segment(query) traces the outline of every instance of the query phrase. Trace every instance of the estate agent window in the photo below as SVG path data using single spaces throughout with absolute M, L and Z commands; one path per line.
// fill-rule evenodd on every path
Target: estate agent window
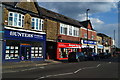
M 32 29 L 37 30 L 38 30 L 42 31 L 43 25 L 43 20 L 38 18 L 34 18 L 33 16 L 32 21 Z
M 23 27 L 24 21 L 24 15 L 19 13 L 13 12 L 9 12 L 8 19 L 8 25 L 11 26 Z

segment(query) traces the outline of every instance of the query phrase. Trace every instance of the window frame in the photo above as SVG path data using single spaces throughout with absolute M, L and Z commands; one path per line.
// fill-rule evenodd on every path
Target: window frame
M 8 26 L 13 26 L 22 28 L 24 25 L 24 15 L 20 13 L 14 12 L 9 12 L 8 15 Z M 12 19 L 12 20 L 10 25 L 10 16 Z M 17 22 L 16 21 L 16 26 L 15 23 L 15 17 Z M 16 13 L 17 15 L 17 16 L 16 18 L 15 15 Z M 9 15 L 12 14 L 12 16 Z M 20 26 L 19 24 L 20 22 Z M 19 17 L 20 16 L 22 17 Z
M 42 31 L 43 29 L 44 24 L 44 20 L 39 18 L 33 17 L 31 19 L 31 24 L 34 22 L 34 28 L 32 28 L 33 26 L 32 24 L 31 27 L 34 31 L 35 30 Z M 33 20 L 34 18 L 34 21 L 32 21 Z M 38 23 L 37 24 L 37 22 L 38 22 Z

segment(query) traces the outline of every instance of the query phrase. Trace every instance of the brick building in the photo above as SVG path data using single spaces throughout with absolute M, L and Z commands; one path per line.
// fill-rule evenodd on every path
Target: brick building
M 97 33 L 98 36 L 102 37 L 102 39 L 103 51 L 101 52 L 104 52 L 111 53 L 111 49 L 113 42 L 112 43 L 112 38 L 102 33 Z
M 43 30 L 43 26 L 44 22 L 43 18 L 41 18 L 39 14 L 38 7 L 37 3 L 33 2 L 4 2 L 3 4 L 2 2 L 3 16 L 3 22 L 0 24 L 4 24 L 2 26 L 4 32 L 3 35 L 3 48 L 2 60 L 5 61 L 24 61 L 39 60 L 37 61 L 43 60 L 45 59 L 46 41 L 46 34 Z
M 103 49 L 102 41 L 102 37 L 97 35 L 97 53 L 102 53 Z
M 97 45 L 96 40 L 97 42 L 97 35 L 96 37 L 97 32 L 94 30 L 90 21 L 91 20 L 86 20 L 88 21 L 79 22 L 85 27 L 81 27 L 80 29 L 80 33 L 81 35 L 80 36 L 81 40 L 80 40 L 82 44 L 82 52 L 87 52 L 85 51 L 89 52 L 87 51 L 92 52 L 97 52 Z M 87 35 L 88 35 L 88 36 L 87 37 Z M 89 49 L 88 50 L 88 48 L 89 48 Z
M 44 22 L 45 22 L 44 26 L 44 30 L 46 33 L 47 40 L 46 38 L 47 45 L 46 48 L 47 57 L 49 57 L 51 59 L 56 59 L 60 60 L 67 59 L 69 51 L 70 52 L 74 52 L 81 51 L 80 36 L 80 31 L 79 31 L 81 26 L 83 26 L 78 22 L 80 21 L 75 20 L 60 14 L 50 11 L 41 7 L 39 7 L 40 15 L 42 15 L 44 18 Z

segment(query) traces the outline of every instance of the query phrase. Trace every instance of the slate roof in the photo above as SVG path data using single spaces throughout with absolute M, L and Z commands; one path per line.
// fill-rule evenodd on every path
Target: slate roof
M 97 31 L 95 30 L 94 30 L 90 21 L 91 20 L 85 20 L 87 21 L 83 21 L 79 23 L 82 24 L 86 29 L 88 26 L 89 23 L 91 27 L 91 30 Z
M 107 35 L 102 33 L 101 33 L 97 33 L 97 36 L 104 37 L 105 37 L 112 38 Z
M 89 22 L 92 27 L 90 20 L 80 22 L 80 21 L 67 17 L 58 13 L 56 13 L 52 11 L 51 11 L 39 6 L 38 3 L 39 2 L 34 2 L 35 5 L 38 10 L 39 14 L 35 14 L 30 11 L 26 11 L 33 15 L 38 16 L 42 18 L 46 18 L 61 22 L 62 23 L 63 23 L 76 26 L 77 27 L 82 27 L 80 26 L 87 28 Z M 10 6 L 14 8 L 15 8 L 15 5 L 19 2 L 4 2 L 3 4 Z M 91 29 L 95 31 L 93 28 Z M 19 8 L 20 9 L 22 10 L 23 9 Z M 23 12 L 25 11 L 24 9 Z M 20 11 L 21 10 L 19 10 L 19 11 Z

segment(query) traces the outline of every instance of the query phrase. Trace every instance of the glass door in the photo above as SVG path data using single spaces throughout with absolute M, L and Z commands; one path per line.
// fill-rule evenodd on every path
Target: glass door
M 31 46 L 25 45 L 21 45 L 21 58 L 20 56 L 21 60 L 30 60 L 31 58 Z

